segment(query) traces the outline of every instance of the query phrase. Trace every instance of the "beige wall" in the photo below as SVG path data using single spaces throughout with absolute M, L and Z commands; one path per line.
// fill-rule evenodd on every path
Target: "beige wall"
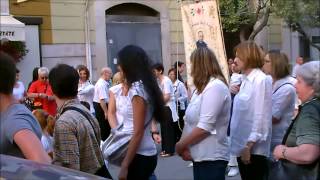
M 16 0 L 10 0 L 10 14 L 17 16 L 32 16 L 41 17 L 43 18 L 43 22 L 40 26 L 41 36 L 41 43 L 44 44 L 51 44 L 52 42 L 52 36 L 51 15 L 50 0 L 36 0 L 19 3 L 18 4 Z
M 85 53 L 84 49 L 85 43 L 85 0 L 34 0 L 16 4 L 16 0 L 10 0 L 12 5 L 11 10 L 15 15 L 29 16 L 40 15 L 44 17 L 44 22 L 41 27 L 42 43 L 42 53 L 44 64 L 50 67 L 57 63 L 64 62 L 74 64 L 85 63 Z M 106 55 L 104 54 L 106 50 L 103 45 L 106 42 L 98 42 L 96 41 L 103 38 L 106 33 L 102 31 L 105 27 L 105 22 L 101 16 L 105 16 L 103 8 L 111 7 L 120 3 L 124 3 L 129 2 L 142 4 L 152 8 L 160 12 L 163 56 L 166 70 L 172 66 L 176 60 L 185 61 L 181 15 L 180 12 L 180 4 L 175 0 L 131 0 L 127 1 L 123 0 L 89 0 L 90 37 L 92 45 L 93 59 L 92 63 L 95 70 L 103 65 Z M 97 4 L 102 5 L 104 7 L 97 7 Z M 100 56 L 101 53 L 105 55 Z M 97 19 L 98 23 L 96 24 Z
M 268 33 L 269 37 L 268 41 L 269 47 L 269 49 L 281 49 L 282 47 L 282 19 L 276 17 L 270 16 L 269 19 L 269 31 Z
M 181 4 L 179 3 L 175 0 L 170 0 L 172 1 L 168 1 L 169 14 L 170 20 L 170 29 L 171 57 L 170 62 L 171 60 L 171 64 L 174 64 L 176 60 L 179 60 L 185 62 L 184 43 L 182 25 L 182 20 L 180 6 Z
M 85 43 L 84 24 L 85 0 L 51 0 L 51 13 L 52 29 L 53 43 L 57 44 L 72 43 Z

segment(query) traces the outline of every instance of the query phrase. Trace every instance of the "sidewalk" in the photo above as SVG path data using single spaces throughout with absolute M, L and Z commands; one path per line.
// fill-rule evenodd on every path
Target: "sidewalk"
M 168 157 L 164 158 L 159 156 L 158 159 L 158 163 L 155 172 L 156 175 L 158 180 L 193 180 L 193 176 L 192 167 L 187 166 L 191 163 L 189 162 L 183 161 L 179 156 L 175 155 L 176 156 Z M 117 176 L 119 171 L 119 168 L 111 165 L 109 168 L 111 175 L 116 179 Z M 226 176 L 226 180 L 241 180 L 240 175 L 231 178 L 227 177 Z

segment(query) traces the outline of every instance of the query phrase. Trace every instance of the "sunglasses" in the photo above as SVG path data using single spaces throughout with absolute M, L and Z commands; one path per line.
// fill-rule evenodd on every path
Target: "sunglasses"
M 46 80 L 49 78 L 46 76 L 45 77 L 41 77 L 41 79 Z

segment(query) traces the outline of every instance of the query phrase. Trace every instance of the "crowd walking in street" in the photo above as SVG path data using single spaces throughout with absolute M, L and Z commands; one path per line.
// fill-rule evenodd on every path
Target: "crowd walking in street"
M 198 46 L 190 56 L 190 75 L 192 83 L 187 84 L 183 77 L 185 66 L 183 62 L 177 61 L 166 71 L 163 64 L 152 61 L 144 49 L 135 45 L 124 46 L 117 54 L 116 73 L 109 67 L 102 67 L 99 71 L 99 79 L 95 83 L 89 80 L 93 73 L 84 65 L 79 65 L 75 68 L 65 64 L 58 64 L 50 70 L 46 67 L 36 67 L 32 73 L 33 79 L 27 87 L 19 80 L 20 71 L 16 67 L 11 57 L 4 52 L 0 52 L 0 123 L 0 154 L 10 155 L 46 164 L 52 164 L 112 179 L 129 180 L 142 180 L 161 179 L 161 175 L 155 176 L 158 159 L 176 155 L 183 160 L 191 163 L 194 180 L 224 180 L 226 176 L 235 176 L 239 173 L 242 180 L 293 179 L 320 180 L 320 61 L 304 62 L 302 57 L 297 58 L 297 64 L 291 72 L 288 56 L 279 50 L 265 52 L 253 41 L 245 41 L 234 47 L 234 58 L 228 59 L 229 77 L 225 77 L 214 51 L 206 46 Z M 111 164 L 118 166 L 120 170 L 117 177 L 112 177 L 108 169 Z M 157 152 L 157 144 L 161 144 L 161 151 Z

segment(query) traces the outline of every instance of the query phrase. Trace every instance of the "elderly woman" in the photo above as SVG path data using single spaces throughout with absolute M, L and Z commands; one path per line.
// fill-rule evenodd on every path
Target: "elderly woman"
M 242 180 L 253 179 L 259 180 L 264 178 L 268 173 L 268 163 L 267 158 L 270 152 L 271 132 L 271 112 L 272 104 L 271 100 L 272 94 L 272 82 L 271 78 L 264 74 L 260 69 L 263 65 L 263 54 L 260 48 L 253 42 L 243 42 L 235 47 L 235 62 L 237 66 L 241 71 L 243 75 L 239 91 L 234 98 L 233 110 L 230 127 L 231 153 L 237 156 L 237 159 Z
M 41 108 L 51 115 L 53 116 L 56 114 L 56 110 L 57 106 L 54 98 L 53 95 L 51 87 L 48 81 L 48 76 L 49 72 L 48 68 L 44 67 L 42 67 L 38 69 L 38 80 L 32 83 L 29 89 L 27 94 L 29 98 L 34 98 L 34 106 L 40 108 Z
M 312 164 L 315 162 L 319 163 L 320 151 L 320 83 L 320 61 L 313 61 L 304 64 L 300 66 L 297 70 L 297 82 L 295 86 L 299 98 L 302 102 L 298 114 L 290 126 L 286 135 L 284 139 L 284 145 L 279 145 L 275 147 L 273 154 L 276 159 L 283 159 L 287 160 L 292 163 L 301 165 Z M 317 171 L 318 175 L 319 178 L 319 171 Z
M 185 160 L 194 160 L 193 166 L 194 178 L 195 180 L 214 179 L 225 180 L 225 172 L 229 157 L 228 154 L 229 148 L 227 140 L 227 130 L 229 122 L 231 103 L 231 98 L 226 80 L 223 75 L 217 60 L 213 52 L 207 48 L 197 48 L 191 55 L 191 72 L 196 90 L 193 94 L 190 102 L 186 111 L 185 120 L 185 126 L 183 130 L 183 134 L 181 140 L 176 145 L 176 152 Z
M 278 51 L 270 51 L 265 57 L 265 62 L 263 67 L 263 71 L 267 74 L 271 75 L 273 82 L 272 107 L 272 126 L 271 149 L 271 154 L 275 146 L 280 144 L 287 129 L 294 115 L 296 95 L 295 89 L 293 83 L 292 77 L 290 77 L 289 70 L 289 60 L 285 54 Z
M 80 101 L 81 102 L 87 102 L 90 106 L 90 111 L 93 115 L 94 113 L 93 101 L 94 91 L 94 87 L 89 80 L 90 74 L 90 73 L 87 67 L 85 66 L 79 66 L 78 71 L 80 79 L 79 78 L 78 91 L 78 98 Z

